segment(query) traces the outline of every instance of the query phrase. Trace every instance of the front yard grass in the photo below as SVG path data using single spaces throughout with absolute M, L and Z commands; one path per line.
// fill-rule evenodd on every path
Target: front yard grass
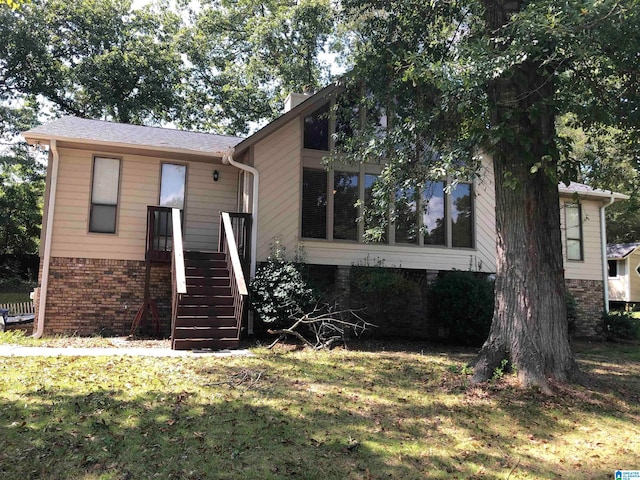
M 500 381 L 471 388 L 465 366 L 474 352 L 435 347 L 387 344 L 382 348 L 325 352 L 254 349 L 255 357 L 137 358 L 127 357 L 1 358 L 0 365 L 0 479 L 189 479 L 407 479 L 440 478 L 535 479 L 562 478 L 597 479 L 612 478 L 615 469 L 640 469 L 640 350 L 638 346 L 580 345 L 576 348 L 582 368 L 591 374 L 591 386 L 556 386 L 556 395 L 549 397 L 535 391 L 519 392 L 506 373 Z
M 13 303 L 30 302 L 30 294 L 28 293 L 0 292 L 0 304 L 9 303 Z

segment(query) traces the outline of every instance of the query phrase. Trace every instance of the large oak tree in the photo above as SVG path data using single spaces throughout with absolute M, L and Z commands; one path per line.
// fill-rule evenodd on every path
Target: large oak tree
M 281 113 L 284 99 L 291 92 L 315 91 L 328 81 L 328 64 L 319 59 L 334 29 L 334 13 L 328 0 L 303 0 L 292 2 L 288 0 L 202 0 L 199 9 L 192 14 L 189 28 L 185 29 L 182 41 L 189 67 L 189 73 L 183 88 L 185 103 L 177 123 L 186 128 L 237 134 L 247 134 L 253 122 L 261 124 L 276 117 Z
M 490 333 L 475 362 L 473 381 L 486 381 L 505 358 L 514 366 L 523 385 L 549 389 L 548 379 L 571 381 L 581 377 L 568 342 L 560 222 L 558 181 L 569 181 L 578 169 L 561 151 L 568 147 L 558 136 L 555 123 L 560 114 L 571 111 L 579 125 L 623 125 L 628 129 L 637 128 L 638 104 L 637 56 L 640 49 L 640 5 L 638 1 L 592 0 L 538 1 L 513 0 L 381 1 L 344 0 L 344 11 L 351 24 L 355 68 L 352 77 L 366 82 L 370 97 L 385 105 L 389 131 L 382 141 L 377 133 L 354 147 L 357 151 L 389 157 L 392 161 L 383 178 L 397 185 L 458 171 L 462 165 L 475 168 L 478 152 L 492 157 L 495 178 L 497 247 L 495 311 Z
M 16 9 L 0 8 L 0 91 L 0 99 L 20 98 L 29 95 L 47 100 L 52 107 L 63 113 L 93 118 L 102 118 L 131 123 L 157 123 L 174 118 L 180 104 L 179 87 L 184 75 L 185 67 L 176 44 L 182 19 L 167 8 L 168 4 L 151 5 L 143 9 L 131 10 L 131 0 L 116 1 L 112 0 L 70 2 L 59 0 L 30 0 Z

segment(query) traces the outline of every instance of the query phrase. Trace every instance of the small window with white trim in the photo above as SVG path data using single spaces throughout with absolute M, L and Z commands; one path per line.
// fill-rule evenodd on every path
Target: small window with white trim
M 162 206 L 176 208 L 183 210 L 185 202 L 185 196 L 186 174 L 187 169 L 186 165 L 163 163 L 161 166 L 161 180 L 159 204 Z
M 120 163 L 120 159 L 114 158 L 94 157 L 90 212 L 89 231 L 96 233 L 106 233 L 115 234 L 116 232 L 119 191 Z
M 566 250 L 567 260 L 583 260 L 583 244 L 581 207 L 579 203 L 567 203 L 565 205 L 566 244 Z
M 618 271 L 618 261 L 616 260 L 608 260 L 608 276 L 611 278 L 616 278 L 619 276 Z

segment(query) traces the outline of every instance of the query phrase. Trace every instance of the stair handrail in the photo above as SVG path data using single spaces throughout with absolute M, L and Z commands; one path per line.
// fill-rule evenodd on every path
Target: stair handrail
M 233 272 L 232 276 L 235 281 L 235 286 L 239 295 L 246 296 L 248 295 L 244 274 L 237 247 L 233 232 L 232 224 L 229 212 L 221 212 L 221 227 L 220 250 L 226 252 L 230 261 Z
M 172 215 L 173 239 L 173 269 L 175 272 L 176 293 L 181 294 L 187 293 L 184 257 L 180 214 L 180 210 L 176 208 L 172 208 Z
M 174 333 L 178 310 L 178 306 L 180 301 L 181 295 L 187 293 L 183 245 L 182 239 L 181 218 L 180 210 L 174 207 L 171 212 L 172 216 L 172 244 L 171 267 L 172 294 L 171 301 L 171 329 L 172 347 L 173 349 L 175 338 Z

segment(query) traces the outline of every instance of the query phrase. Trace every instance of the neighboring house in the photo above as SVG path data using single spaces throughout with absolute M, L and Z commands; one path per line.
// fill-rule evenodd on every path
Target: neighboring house
M 231 256 L 210 257 L 203 253 L 186 253 L 187 294 L 178 295 L 180 280 L 166 262 L 176 240 L 170 227 L 172 209 L 155 207 L 176 207 L 181 220 L 185 251 L 206 252 L 219 250 L 220 212 L 246 212 L 253 218 L 249 229 L 234 224 L 235 239 L 231 239 L 250 260 L 244 280 L 255 271 L 255 263 L 266 260 L 275 237 L 291 252 L 303 245 L 307 264 L 333 267 L 336 284 L 347 286 L 350 268 L 369 259 L 382 259 L 386 265 L 428 272 L 472 269 L 488 273 L 495 272 L 494 186 L 491 159 L 485 158 L 483 172 L 476 178 L 447 190 L 446 181 L 434 181 L 415 191 L 415 202 L 397 202 L 396 209 L 403 209 L 398 221 L 390 225 L 380 243 L 363 242 L 364 223 L 355 221 L 360 213 L 355 201 L 370 202 L 371 188 L 382 168 L 381 164 L 335 165 L 328 172 L 321 161 L 333 146 L 336 121 L 327 115 L 336 99 L 337 88 L 331 86 L 311 96 L 293 94 L 288 98 L 286 113 L 246 139 L 65 117 L 23 133 L 29 143 L 50 146 L 41 248 L 40 292 L 37 317 L 37 334 L 75 332 L 83 335 L 104 331 L 125 334 L 143 300 L 146 271 L 151 298 L 156 300 L 165 329 L 172 317 L 174 338 L 187 335 L 188 328 L 193 336 L 175 348 L 232 345 L 211 339 L 227 337 L 219 332 L 210 337 L 207 324 L 242 310 L 237 301 L 242 292 L 242 279 L 231 281 L 221 273 Z M 604 252 L 604 208 L 624 195 L 573 184 L 560 187 L 565 275 L 568 288 L 575 294 L 581 314 L 577 333 L 590 336 L 606 302 L 606 266 Z M 198 275 L 216 280 L 193 286 L 191 278 Z M 194 323 L 178 333 L 182 317 L 191 318 Z M 195 305 L 206 296 L 221 298 L 222 304 L 204 299 L 205 304 Z M 235 216 L 237 220 L 249 227 L 248 218 Z
M 612 306 L 620 306 L 629 307 L 631 304 L 640 303 L 640 243 L 627 243 L 623 244 L 607 244 L 608 273 L 609 303 Z

